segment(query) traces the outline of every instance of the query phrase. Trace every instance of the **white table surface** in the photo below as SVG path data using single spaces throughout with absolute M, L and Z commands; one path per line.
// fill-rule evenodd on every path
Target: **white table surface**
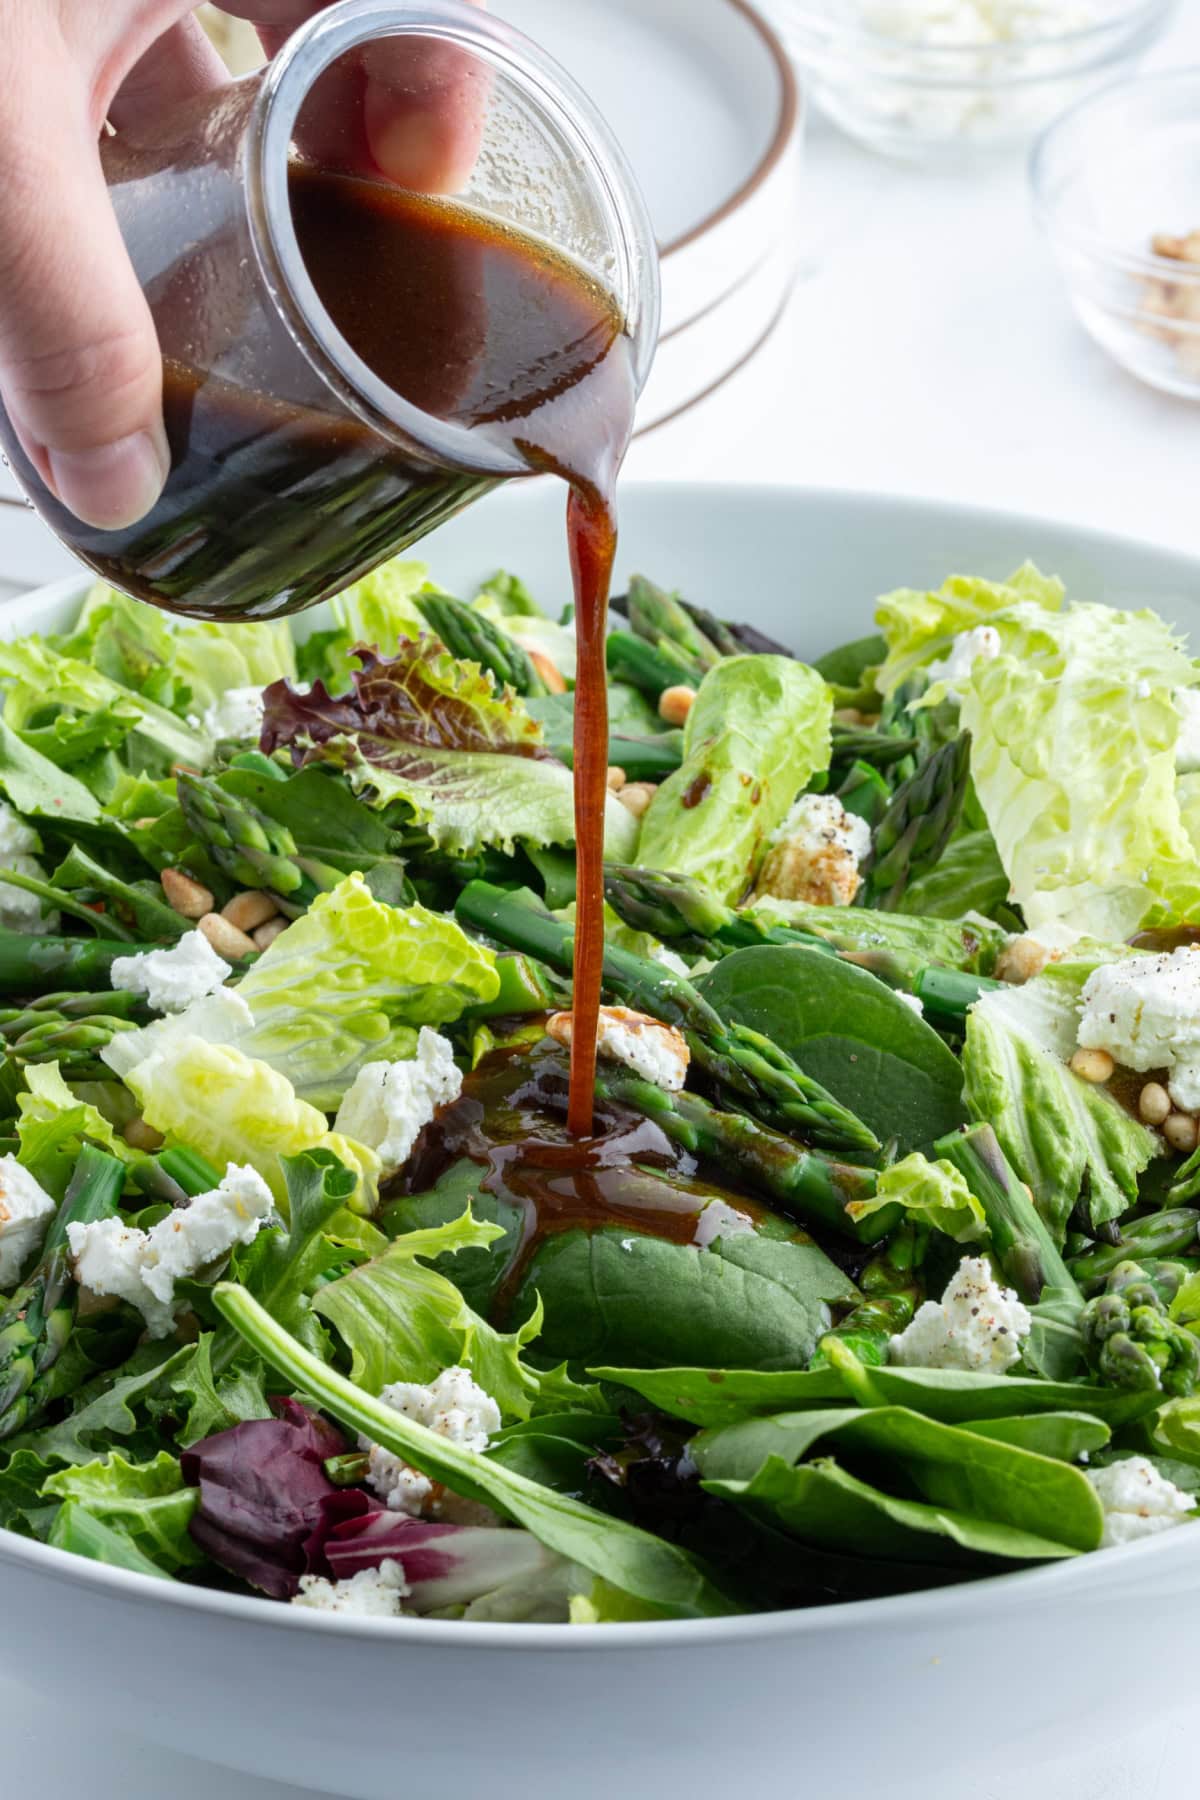
M 1197 548 L 1196 465 L 1200 408 L 1153 393 L 1110 364 L 1075 325 L 1031 216 L 1021 161 L 955 174 L 910 169 L 880 161 L 813 120 L 799 229 L 805 253 L 801 283 L 774 338 L 742 375 L 697 410 L 634 445 L 627 468 L 634 477 L 778 482 L 893 491 L 1007 507 L 1109 528 L 1188 550 Z M 210 1800 L 217 1783 L 223 1800 L 288 1800 L 300 1790 L 220 1772 L 121 1735 L 99 1737 L 72 1730 L 69 1708 L 50 1708 L 0 1682 L 0 1744 L 37 1800 Z M 942 1794 L 933 1768 L 891 1800 L 1062 1800 L 1163 1800 L 1195 1789 L 1194 1729 L 1185 1715 L 1168 1729 L 1032 1772 L 983 1768 L 971 1793 Z M 0 506 L 0 596 L 63 571 L 63 558 L 34 521 Z M 1200 0 L 1184 0 L 1176 23 L 1151 60 L 1153 66 L 1200 64 Z M 1198 221 L 1147 221 L 1147 228 L 1185 229 Z

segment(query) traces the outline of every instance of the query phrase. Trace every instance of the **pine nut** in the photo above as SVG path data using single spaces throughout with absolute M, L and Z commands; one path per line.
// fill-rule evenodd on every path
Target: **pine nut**
M 685 723 L 695 699 L 695 690 L 688 685 L 677 685 L 665 689 L 659 697 L 658 710 L 660 717 L 671 727 L 680 727 Z
M 228 961 L 237 962 L 254 953 L 256 947 L 250 937 L 216 912 L 210 912 L 198 921 L 198 929 L 204 934 L 215 951 Z
M 609 765 L 607 772 L 607 786 L 610 791 L 616 793 L 625 787 L 627 780 L 626 771 L 618 765 Z
M 248 890 L 237 893 L 221 910 L 221 916 L 240 931 L 249 934 L 275 916 L 278 910 L 276 901 L 268 894 L 260 890 Z
M 1156 1082 L 1147 1082 L 1141 1090 L 1138 1101 L 1138 1112 L 1143 1121 L 1152 1125 L 1162 1125 L 1172 1111 L 1170 1099 L 1165 1087 Z
M 1097 1049 L 1081 1049 L 1074 1053 L 1070 1060 L 1070 1067 L 1079 1076 L 1090 1083 L 1101 1084 L 1108 1081 L 1113 1074 L 1115 1066 L 1114 1059 L 1105 1051 Z
M 283 931 L 287 929 L 288 921 L 278 916 L 269 920 L 255 929 L 251 935 L 254 943 L 260 951 L 265 951 Z
M 182 917 L 197 921 L 214 908 L 214 897 L 210 890 L 180 870 L 168 868 L 161 871 L 160 880 L 166 899 L 173 910 Z
M 542 652 L 529 649 L 526 653 L 550 693 L 561 694 L 567 691 L 565 678 L 553 662 Z
M 618 793 L 618 799 L 635 817 L 641 818 L 647 810 L 657 790 L 657 784 L 640 782 L 626 784 Z
M 123 1138 L 130 1147 L 147 1152 L 155 1152 L 164 1144 L 164 1136 L 138 1116 L 130 1120 L 123 1129 Z
M 1196 1148 L 1198 1139 L 1198 1129 L 1197 1120 L 1192 1116 L 1178 1112 L 1172 1112 L 1166 1119 L 1162 1127 L 1163 1134 L 1170 1146 L 1181 1153 L 1188 1154 Z

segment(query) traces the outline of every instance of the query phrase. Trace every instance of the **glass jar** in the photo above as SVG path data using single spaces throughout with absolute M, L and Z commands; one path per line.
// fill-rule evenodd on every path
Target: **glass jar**
M 101 576 L 142 599 L 203 618 L 262 618 L 296 610 L 327 598 L 507 478 L 531 473 L 509 423 L 455 418 L 453 408 L 418 405 L 385 382 L 356 351 L 321 301 L 301 251 L 289 191 L 297 144 L 323 167 L 348 155 L 367 127 L 367 58 L 386 56 L 388 93 L 416 106 L 430 106 L 431 58 L 473 86 L 479 153 L 453 201 L 552 250 L 608 295 L 628 339 L 631 373 L 639 391 L 650 367 L 658 326 L 657 257 L 648 215 L 623 154 L 595 106 L 558 65 L 510 26 L 460 0 L 346 0 L 301 26 L 267 68 L 175 110 L 148 132 L 114 134 L 102 148 L 110 194 L 127 247 L 155 320 L 164 357 L 164 407 L 173 465 L 162 497 L 148 517 L 125 530 L 105 531 L 77 521 L 44 485 L 0 410 L 0 440 L 28 497 L 59 538 Z M 481 284 L 474 330 L 487 332 L 486 298 Z

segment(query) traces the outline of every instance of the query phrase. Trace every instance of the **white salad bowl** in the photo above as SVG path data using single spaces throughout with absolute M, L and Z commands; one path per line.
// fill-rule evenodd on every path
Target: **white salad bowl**
M 1185 1698 L 1200 1577 L 1198 1527 L 1052 1566 L 910 1596 L 729 1620 L 585 1627 L 375 1620 L 304 1611 L 117 1571 L 0 1531 L 0 1673 L 67 1709 L 73 1722 L 103 1721 L 196 1756 L 357 1800 L 391 1800 L 400 1792 L 512 1800 L 569 1793 L 573 1800 L 684 1794 L 706 1800 L 738 1793 L 895 1792 L 897 1779 L 935 1770 L 944 1792 L 970 1796 L 1033 1761 L 1164 1719 Z M 619 580 L 638 568 L 723 615 L 749 619 L 807 653 L 870 631 L 874 596 L 898 585 L 936 586 L 952 570 L 1002 577 L 1027 557 L 1060 574 L 1077 597 L 1153 606 L 1183 627 L 1200 624 L 1200 562 L 1105 535 L 1028 518 L 898 499 L 749 488 L 641 486 L 624 491 Z M 474 509 L 429 540 L 426 554 L 440 582 L 463 593 L 499 565 L 518 571 L 550 608 L 567 585 L 560 488 L 535 484 Z M 72 579 L 5 606 L 0 621 L 4 635 L 65 624 L 87 583 Z M 1112 1704 L 1116 1657 L 1121 1704 Z

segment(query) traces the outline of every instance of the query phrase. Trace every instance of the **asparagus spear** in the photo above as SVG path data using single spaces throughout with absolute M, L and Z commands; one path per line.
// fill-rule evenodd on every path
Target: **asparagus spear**
M 631 580 L 627 596 L 627 614 L 632 630 L 651 644 L 675 651 L 690 659 L 697 674 L 701 676 L 721 660 L 722 652 L 697 624 L 694 618 L 679 600 L 643 577 L 635 575 Z
M 47 1400 L 41 1392 L 74 1327 L 78 1292 L 71 1281 L 66 1228 L 73 1222 L 86 1223 L 115 1215 L 125 1173 L 120 1160 L 86 1143 L 81 1150 L 68 1190 L 48 1230 L 41 1259 L 29 1279 L 15 1291 L 0 1314 L 0 1438 L 5 1438 L 28 1425 Z
M 1030 1190 L 1021 1182 L 1006 1158 L 990 1124 L 978 1124 L 964 1131 L 951 1133 L 934 1143 L 933 1156 L 946 1159 L 962 1172 L 970 1189 L 983 1206 L 994 1255 L 1005 1278 L 1026 1303 L 1036 1303 L 1045 1286 L 1078 1292 L 1076 1283 L 1035 1206 Z
M 246 887 L 266 890 L 274 894 L 284 911 L 294 916 L 306 909 L 318 893 L 334 888 L 343 878 L 342 871 L 299 852 L 291 831 L 243 798 L 230 795 L 216 782 L 196 775 L 180 774 L 177 779 L 178 797 L 186 822 L 230 879 Z
M 432 630 L 454 656 L 477 663 L 494 674 L 499 682 L 509 684 L 519 695 L 542 698 L 549 690 L 525 650 L 481 613 L 450 595 L 430 593 L 419 596 L 420 609 Z
M 959 1023 L 982 993 L 1003 985 L 990 979 L 934 965 L 918 963 L 891 949 L 863 949 L 857 932 L 839 936 L 835 909 L 826 909 L 830 915 L 828 932 L 819 934 L 775 923 L 753 908 L 734 910 L 689 877 L 627 865 L 609 864 L 605 871 L 605 900 L 625 923 L 701 954 L 712 954 L 758 944 L 797 945 L 826 951 L 865 968 L 890 985 L 917 994 L 931 1017 Z
M 492 1000 L 468 1007 L 462 1016 L 468 1021 L 541 1013 L 557 1008 L 562 997 L 561 983 L 545 965 L 519 952 L 501 952 L 496 958 L 496 968 L 500 981 L 498 993 Z
M 926 1295 L 919 1269 L 927 1236 L 912 1221 L 904 1222 L 859 1273 L 858 1284 L 864 1298 L 821 1341 L 809 1367 L 828 1366 L 831 1359 L 825 1348 L 831 1339 L 847 1344 L 864 1364 L 880 1366 L 887 1362 L 889 1337 L 904 1330 Z
M 1072 1275 L 1085 1294 L 1097 1293 L 1121 1262 L 1134 1261 L 1146 1267 L 1148 1261 L 1197 1250 L 1200 1231 L 1200 1211 L 1190 1207 L 1175 1207 L 1124 1222 L 1120 1225 L 1120 1239 L 1117 1244 L 1098 1246 L 1085 1254 L 1072 1258 L 1070 1265 Z
M 108 980 L 112 962 L 118 957 L 130 955 L 129 943 L 101 938 L 92 939 L 29 935 L 0 929 L 0 992 L 27 995 L 46 994 L 58 989 L 94 990 Z
M 76 1079 L 102 1079 L 110 1075 L 98 1054 L 118 1033 L 138 1029 L 135 1021 L 123 1017 L 97 1014 L 81 1019 L 71 1019 L 52 1013 L 36 1015 L 36 1023 L 15 1034 L 7 1029 L 2 1034 L 7 1040 L 7 1052 L 18 1065 L 49 1061 L 57 1061 L 64 1075 Z
M 610 945 L 604 957 L 604 986 L 608 992 L 682 1031 L 696 1065 L 722 1093 L 778 1130 L 803 1132 L 824 1145 L 870 1151 L 878 1148 L 878 1141 L 870 1130 L 765 1037 L 742 1026 L 727 1024 L 689 982 L 657 963 Z M 554 917 L 528 889 L 508 892 L 479 880 L 464 887 L 455 905 L 459 922 L 501 943 L 524 951 L 568 973 L 573 966 L 574 930 Z
M 928 758 L 896 791 L 890 807 L 874 831 L 871 851 L 862 866 L 862 880 L 855 903 L 890 911 L 898 906 L 910 879 L 936 863 L 961 817 L 969 776 L 970 734 L 964 731 Z
M 838 765 L 861 760 L 878 769 L 892 768 L 913 754 L 918 747 L 918 740 L 915 736 L 879 729 L 870 729 L 843 724 L 835 720 L 832 727 L 831 742 L 831 761 Z
M 606 642 L 606 661 L 609 678 L 625 681 L 639 688 L 656 701 L 666 688 L 679 685 L 698 687 L 703 673 L 692 658 L 667 642 L 653 645 L 631 631 L 617 630 L 609 633 Z
M 711 954 L 714 946 L 729 950 L 760 944 L 802 945 L 819 949 L 832 949 L 824 940 L 811 933 L 769 923 L 751 908 L 738 911 L 722 902 L 704 886 L 688 877 L 629 865 L 610 864 L 605 867 L 605 899 L 625 923 L 670 942 L 685 942 L 698 953 Z
M 876 1184 L 875 1171 L 833 1161 L 742 1114 L 724 1112 L 691 1092 L 669 1093 L 637 1076 L 603 1067 L 597 1073 L 597 1099 L 618 1104 L 651 1118 L 672 1141 L 717 1165 L 741 1183 L 769 1197 L 794 1219 L 829 1227 L 858 1242 L 875 1242 L 889 1231 L 901 1217 L 901 1208 L 886 1208 L 856 1224 L 845 1211 L 848 1202 L 872 1197 Z

